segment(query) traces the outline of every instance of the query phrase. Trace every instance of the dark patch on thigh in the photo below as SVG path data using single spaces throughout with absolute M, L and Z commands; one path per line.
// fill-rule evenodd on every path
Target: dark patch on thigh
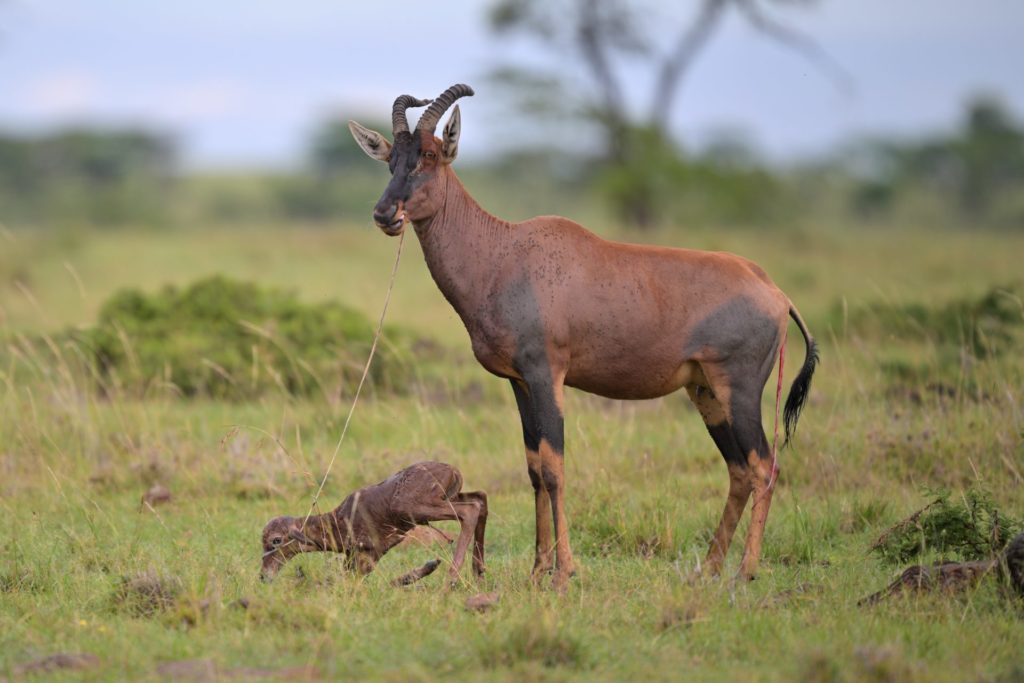
M 714 309 L 708 316 L 696 323 L 683 351 L 689 359 L 694 357 L 717 361 L 730 360 L 730 371 L 746 374 L 759 371 L 767 353 L 774 347 L 778 336 L 778 322 L 766 314 L 748 297 L 737 296 Z
M 744 464 L 749 453 L 756 452 L 762 460 L 766 459 L 771 457 L 771 450 L 762 423 L 762 418 L 760 410 L 760 395 L 758 395 L 756 406 L 748 402 L 741 407 L 734 402 L 733 427 L 732 428 L 738 448 L 743 455 Z
M 732 465 L 734 464 L 743 467 L 747 467 L 747 458 L 740 447 L 738 443 L 732 428 L 726 421 L 717 425 L 708 425 L 707 429 L 727 464 Z

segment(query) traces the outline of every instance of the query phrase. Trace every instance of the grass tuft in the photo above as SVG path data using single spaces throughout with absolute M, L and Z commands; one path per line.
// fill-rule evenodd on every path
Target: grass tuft
M 544 611 L 505 629 L 504 637 L 495 642 L 488 640 L 479 647 L 478 653 L 483 664 L 490 668 L 511 668 L 522 663 L 535 663 L 547 668 L 563 667 L 577 669 L 585 667 L 587 663 L 586 649 L 578 637 L 560 626 L 554 612 Z
M 889 529 L 872 544 L 871 549 L 889 564 L 900 564 L 927 557 L 976 561 L 991 559 L 997 556 L 1015 534 L 1024 531 L 1024 523 L 999 509 L 990 493 L 980 488 L 970 488 L 954 499 L 948 491 L 938 492 L 932 502 Z

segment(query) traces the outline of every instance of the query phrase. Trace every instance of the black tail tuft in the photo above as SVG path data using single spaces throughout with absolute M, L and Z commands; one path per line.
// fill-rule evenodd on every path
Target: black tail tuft
M 807 347 L 805 361 L 792 385 L 784 407 L 785 446 L 795 432 L 799 417 L 808 395 L 813 374 L 819 360 L 819 354 L 816 342 L 805 333 Z

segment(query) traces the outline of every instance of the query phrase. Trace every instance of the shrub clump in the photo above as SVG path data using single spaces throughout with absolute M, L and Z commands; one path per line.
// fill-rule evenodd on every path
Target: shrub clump
M 276 391 L 299 396 L 321 392 L 333 398 L 355 389 L 373 340 L 375 327 L 365 315 L 335 302 L 304 304 L 292 293 L 214 276 L 180 289 L 171 285 L 151 295 L 132 288 L 117 292 L 102 306 L 96 326 L 80 334 L 79 339 L 91 351 L 101 383 L 107 388 L 113 387 L 144 392 L 155 385 L 172 386 L 184 396 L 203 396 L 241 400 Z M 368 377 L 378 389 L 394 389 L 401 385 L 401 366 L 394 341 L 407 338 L 402 332 L 388 329 L 389 343 L 380 343 Z
M 851 312 L 848 323 L 851 330 L 861 335 L 883 338 L 929 341 L 938 345 L 968 350 L 977 358 L 990 357 L 1014 348 L 1019 329 L 1024 326 L 1024 309 L 1020 286 L 1012 285 L 993 287 L 979 297 L 959 299 L 937 306 L 928 306 L 918 303 L 902 304 L 875 302 Z
M 901 564 L 928 556 L 939 556 L 947 560 L 976 561 L 992 559 L 997 556 L 1014 536 L 1024 530 L 1024 523 L 1000 511 L 987 491 L 972 488 L 967 490 L 958 499 L 952 500 L 949 491 L 938 492 L 931 503 L 889 529 L 869 548 L 889 564 Z

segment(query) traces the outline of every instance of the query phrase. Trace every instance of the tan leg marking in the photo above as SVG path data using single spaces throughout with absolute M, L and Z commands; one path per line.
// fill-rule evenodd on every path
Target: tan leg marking
M 551 500 L 544 483 L 541 453 L 536 451 L 526 450 L 526 457 L 531 477 L 540 484 L 535 491 L 535 559 L 530 578 L 537 584 L 554 566 L 554 538 L 552 532 L 552 511 Z
M 751 493 L 751 488 L 748 473 L 739 465 L 728 465 L 729 473 L 730 487 L 724 510 L 717 529 L 710 543 L 703 570 L 708 575 L 718 575 L 721 571 L 734 534 Z
M 756 573 L 759 563 L 765 526 L 773 495 L 774 489 L 769 487 L 772 471 L 772 464 L 770 458 L 761 458 L 756 451 L 752 451 L 748 456 L 748 467 L 746 473 L 753 491 L 754 500 L 750 526 L 748 531 L 740 573 L 744 578 L 753 579 Z
M 565 483 L 563 455 L 553 450 L 546 440 L 542 440 L 540 446 L 544 472 L 544 482 L 550 493 L 555 539 L 556 568 L 552 582 L 553 588 L 564 591 L 571 576 L 575 574 L 575 564 L 570 544 L 567 518 L 565 510 Z
M 712 539 L 701 572 L 713 576 L 720 574 L 733 537 L 752 490 L 750 474 L 741 464 L 727 463 L 729 475 L 729 491 L 720 521 Z M 687 387 L 687 392 L 708 427 L 719 427 L 728 425 L 726 411 L 719 399 L 707 387 L 692 385 Z

